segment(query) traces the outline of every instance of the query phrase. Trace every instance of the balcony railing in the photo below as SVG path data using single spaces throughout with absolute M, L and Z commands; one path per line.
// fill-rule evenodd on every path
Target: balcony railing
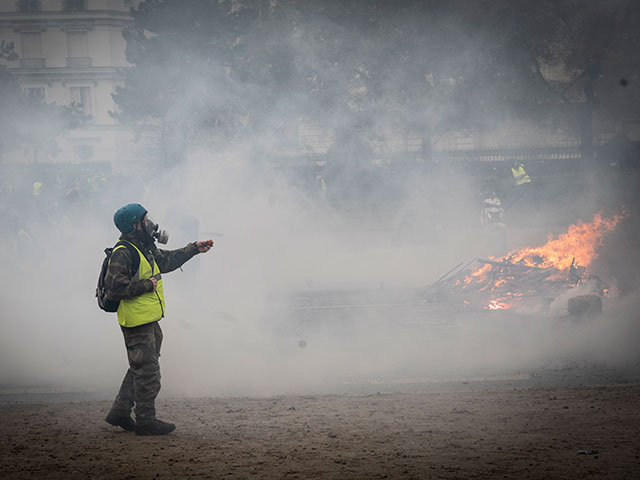
M 63 5 L 64 10 L 67 11 L 81 11 L 86 10 L 86 0 L 64 0 Z
M 41 0 L 16 0 L 16 10 L 19 12 L 36 12 L 41 10 Z
M 36 69 L 45 68 L 45 58 L 21 58 L 20 61 L 21 68 L 26 69 Z
M 91 57 L 66 57 L 66 64 L 68 68 L 75 68 L 92 67 L 92 61 Z

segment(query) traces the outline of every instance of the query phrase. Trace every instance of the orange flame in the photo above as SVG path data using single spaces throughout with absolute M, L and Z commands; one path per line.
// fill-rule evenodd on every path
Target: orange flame
M 476 270 L 466 277 L 464 281 L 465 285 L 469 284 L 473 281 L 484 281 L 488 272 L 491 270 L 492 266 L 489 264 L 485 264 L 485 265 Z
M 573 263 L 587 268 L 597 256 L 597 249 L 603 244 L 602 240 L 605 235 L 613 230 L 622 217 L 622 214 L 615 214 L 610 220 L 597 213 L 590 223 L 579 222 L 569 227 L 567 232 L 554 239 L 550 234 L 546 244 L 540 247 L 528 248 L 510 252 L 503 258 L 512 263 L 520 263 L 531 267 L 548 268 L 552 267 L 558 270 L 568 270 Z
M 492 310 L 501 310 L 510 308 L 510 304 L 497 300 L 491 300 L 485 308 L 485 309 Z
M 623 217 L 625 213 L 619 213 L 608 219 L 599 214 L 595 214 L 593 220 L 587 223 L 580 221 L 573 225 L 569 226 L 567 232 L 560 235 L 555 239 L 550 234 L 546 244 L 538 247 L 526 247 L 519 250 L 513 250 L 506 255 L 495 260 L 499 262 L 505 262 L 509 264 L 517 264 L 544 269 L 553 268 L 559 271 L 567 270 L 573 265 L 587 268 L 597 256 L 597 249 L 603 245 L 603 238 L 607 233 L 611 232 Z M 479 283 L 486 281 L 488 276 L 493 270 L 494 265 L 486 264 L 474 271 L 464 279 L 463 287 L 475 282 Z M 504 285 L 507 281 L 503 278 L 490 285 L 486 285 L 482 290 L 488 288 L 493 289 Z M 497 309 L 489 305 L 488 309 Z

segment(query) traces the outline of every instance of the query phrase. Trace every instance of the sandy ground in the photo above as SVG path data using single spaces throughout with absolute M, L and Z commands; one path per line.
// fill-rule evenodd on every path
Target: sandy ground
M 27 403 L 4 399 L 0 405 L 0 478 L 224 478 L 512 478 L 525 479 L 576 478 L 640 478 L 640 383 L 593 386 L 515 386 L 505 382 L 490 385 L 484 383 L 451 385 L 439 391 L 406 391 L 250 398 L 159 399 L 159 416 L 177 422 L 177 431 L 165 437 L 140 437 L 108 425 L 102 420 L 109 408 L 110 401 L 70 401 Z

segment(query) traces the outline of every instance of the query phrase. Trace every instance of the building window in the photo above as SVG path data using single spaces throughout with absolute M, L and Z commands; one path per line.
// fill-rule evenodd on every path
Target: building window
M 21 58 L 42 58 L 42 53 L 41 32 L 21 32 Z
M 44 68 L 45 64 L 42 52 L 41 36 L 40 32 L 22 32 L 20 35 L 21 40 L 20 61 L 22 68 Z
M 68 52 L 69 54 L 67 58 L 67 66 L 72 67 L 84 67 L 91 66 L 91 59 L 88 54 L 88 48 L 87 31 L 69 31 L 67 34 Z
M 17 10 L 20 12 L 32 12 L 41 10 L 41 0 L 17 0 Z
M 45 88 L 43 87 L 25 87 L 24 89 L 23 87 L 23 92 L 27 97 L 38 100 L 43 101 L 45 100 Z
M 90 115 L 92 114 L 91 91 L 91 87 L 70 87 L 70 101 L 72 105 L 76 105 L 79 107 L 83 114 Z
M 86 0 L 64 0 L 64 10 L 69 11 L 79 11 L 86 10 Z

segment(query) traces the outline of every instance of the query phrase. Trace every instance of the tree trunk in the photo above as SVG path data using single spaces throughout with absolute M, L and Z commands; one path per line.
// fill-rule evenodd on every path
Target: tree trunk
M 421 147 L 422 159 L 424 163 L 430 164 L 432 160 L 432 131 L 430 122 L 427 121 L 422 127 L 421 132 Z
M 584 168 L 588 168 L 592 166 L 594 161 L 593 148 L 593 124 L 592 120 L 593 114 L 593 109 L 590 103 L 580 104 L 578 110 L 580 138 L 580 146 L 581 160 Z
M 593 142 L 593 113 L 595 109 L 596 102 L 593 85 L 596 75 L 593 68 L 591 68 L 584 87 L 585 103 L 579 106 L 580 146 L 583 168 L 591 168 L 595 166 Z
M 166 115 L 163 115 L 161 125 L 161 135 L 160 142 L 161 140 L 161 145 L 162 165 L 167 167 L 168 163 L 167 140 L 167 138 Z

